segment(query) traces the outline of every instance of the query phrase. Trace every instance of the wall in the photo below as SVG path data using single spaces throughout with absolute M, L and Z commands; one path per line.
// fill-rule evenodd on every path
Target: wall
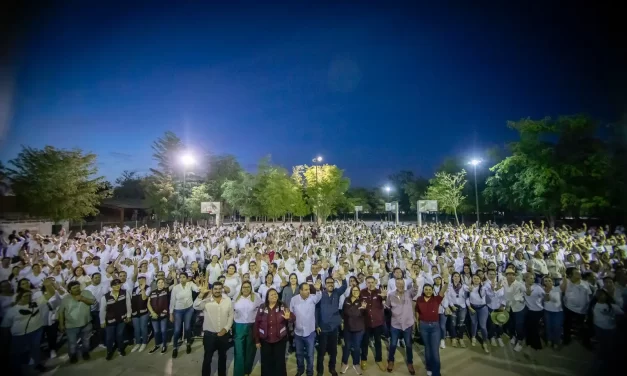
M 34 221 L 0 221 L 0 228 L 4 233 L 5 237 L 9 235 L 14 230 L 18 232 L 20 231 L 29 230 L 33 234 L 49 235 L 52 233 L 52 229 L 54 222 L 50 221 Z M 68 229 L 70 223 L 66 222 L 61 222 L 62 227 Z

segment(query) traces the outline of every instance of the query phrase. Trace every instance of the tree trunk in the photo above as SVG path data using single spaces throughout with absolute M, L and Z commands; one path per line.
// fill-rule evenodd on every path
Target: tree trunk
M 454 208 L 454 213 L 457 225 L 458 227 L 459 225 L 459 221 L 457 213 L 456 208 Z
M 249 224 L 250 222 L 250 218 L 251 217 L 247 216 L 245 218 L 245 224 Z

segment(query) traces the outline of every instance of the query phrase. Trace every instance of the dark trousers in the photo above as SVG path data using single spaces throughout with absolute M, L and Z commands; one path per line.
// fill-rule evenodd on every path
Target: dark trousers
M 317 353 L 317 362 L 316 369 L 318 374 L 322 374 L 324 371 L 324 357 L 327 352 L 329 355 L 329 362 L 328 367 L 329 371 L 335 370 L 336 364 L 337 353 L 338 337 L 338 329 L 330 332 L 321 332 L 318 336 L 318 341 L 319 345 Z
M 542 347 L 539 330 L 540 325 L 540 321 L 544 314 L 544 311 L 539 311 L 527 310 L 525 318 L 525 325 L 526 341 L 527 345 L 536 350 L 542 349 Z
M 56 321 L 49 326 L 45 326 L 44 328 L 48 346 L 49 347 L 49 351 L 57 351 L 58 326 L 60 325 Z
M 261 376 L 286 376 L 287 374 L 285 357 L 285 353 L 287 340 L 285 338 L 275 343 L 270 343 L 262 340 L 261 343 L 260 355 L 261 371 Z
M 374 338 L 374 346 L 375 362 L 382 362 L 382 355 L 381 338 L 383 334 L 384 330 L 384 326 L 382 325 L 377 327 L 371 328 L 366 328 L 362 341 L 361 350 L 361 361 L 367 361 L 369 342 L 370 338 Z
M 229 347 L 229 335 L 219 336 L 215 332 L 204 331 L 203 343 L 204 351 L 204 356 L 202 366 L 202 376 L 211 376 L 211 363 L 215 351 L 218 351 L 218 376 L 226 376 L 227 371 L 226 362 L 227 358 L 226 354 Z
M 106 338 L 106 342 L 107 352 L 110 353 L 114 351 L 114 343 L 118 344 L 117 345 L 118 351 L 123 352 L 125 347 L 124 338 L 126 323 L 122 321 L 122 322 L 107 325 L 105 334 Z
M 564 341 L 563 341 L 565 345 L 569 344 L 571 340 L 572 330 L 577 329 L 578 336 L 580 337 L 582 341 L 585 346 L 590 346 L 590 333 L 585 320 L 587 315 L 577 313 L 568 309 L 569 308 L 564 307 L 564 326 L 563 333 Z
M 90 341 L 90 345 L 92 349 L 96 347 L 104 342 L 104 334 L 105 330 L 101 328 L 100 318 L 99 311 L 91 311 L 91 317 L 92 327 L 94 332 L 93 333 Z

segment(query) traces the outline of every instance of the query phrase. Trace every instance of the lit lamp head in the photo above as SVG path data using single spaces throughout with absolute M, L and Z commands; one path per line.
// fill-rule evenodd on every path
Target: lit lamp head
M 471 159 L 473 160 L 469 161 L 469 164 L 475 166 L 479 165 L 482 161 L 478 159 Z
M 187 167 L 192 165 L 195 164 L 195 160 L 193 156 L 190 154 L 185 154 L 181 156 L 181 163 L 185 166 Z
M 314 161 L 319 163 L 322 162 L 323 158 L 320 156 L 319 156 L 315 158 Z

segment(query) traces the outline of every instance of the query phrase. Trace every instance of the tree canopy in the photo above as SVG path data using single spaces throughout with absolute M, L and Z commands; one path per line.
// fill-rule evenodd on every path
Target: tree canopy
M 438 208 L 446 212 L 454 215 L 457 223 L 459 224 L 458 213 L 458 209 L 466 197 L 463 195 L 463 191 L 466 184 L 466 172 L 462 169 L 459 173 L 452 174 L 445 172 L 437 172 L 434 178 L 430 180 L 430 184 L 426 193 L 426 197 L 431 200 L 438 200 Z

